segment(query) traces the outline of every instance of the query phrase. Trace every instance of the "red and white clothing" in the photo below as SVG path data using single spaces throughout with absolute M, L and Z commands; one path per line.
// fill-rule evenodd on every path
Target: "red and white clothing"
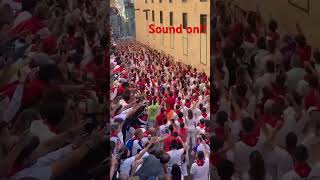
M 168 163 L 168 169 L 167 171 L 168 175 L 171 175 L 172 166 L 175 164 L 177 164 L 180 168 L 182 172 L 183 175 L 186 176 L 188 175 L 187 171 L 184 171 L 183 173 L 182 162 L 182 156 L 185 151 L 183 148 L 178 150 L 177 149 L 169 150 L 171 151 L 167 152 L 169 154 L 170 158 L 169 162 Z
M 318 164 L 311 166 L 307 164 L 301 164 L 299 165 L 295 165 L 293 169 L 294 170 L 292 170 L 281 177 L 281 180 L 319 180 L 320 178 L 320 165 Z
M 258 151 L 262 152 L 264 145 L 265 140 L 261 137 L 263 136 L 257 137 L 257 135 L 253 133 L 251 134 L 250 134 L 242 136 L 240 141 L 236 143 L 233 150 L 231 150 L 233 154 L 234 158 L 234 164 L 236 171 L 243 173 L 246 173 L 249 169 L 249 165 L 248 161 L 251 153 L 254 151 Z
M 135 139 L 133 143 L 131 154 L 133 156 L 137 154 L 144 148 L 142 142 L 141 144 L 142 140 L 136 139 Z
M 198 116 L 198 121 L 199 123 L 201 119 L 204 119 L 209 120 L 210 118 L 210 114 L 205 113 L 201 113 L 199 117 Z
M 196 180 L 209 180 L 209 160 L 207 157 L 206 159 L 202 161 L 204 162 L 199 162 L 193 163 L 190 170 L 190 174 L 194 175 L 193 176 L 193 179 Z
M 120 144 L 118 143 L 124 144 L 123 139 L 123 137 L 122 132 L 112 132 L 111 134 L 110 141 L 114 142 L 116 144 Z

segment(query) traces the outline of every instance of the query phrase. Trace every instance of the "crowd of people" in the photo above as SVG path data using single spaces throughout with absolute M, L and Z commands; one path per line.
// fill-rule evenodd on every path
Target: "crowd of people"
M 172 57 L 133 40 L 117 40 L 112 43 L 109 35 L 107 3 L 102 0 L 0 0 L 0 179 L 17 180 L 65 180 L 75 179 L 79 180 L 134 179 L 146 180 L 159 179 L 181 180 L 185 179 L 204 180 L 316 180 L 320 179 L 320 167 L 318 155 L 320 126 L 320 96 L 319 91 L 320 51 L 309 45 L 298 23 L 297 32 L 280 34 L 277 20 L 264 21 L 258 12 L 242 12 L 226 1 L 212 1 L 215 9 L 212 13 L 212 63 L 210 76 L 191 66 L 175 61 Z
M 189 178 L 197 180 L 204 180 L 209 179 L 210 127 L 210 85 L 208 76 L 203 72 L 182 63 L 175 61 L 170 57 L 136 41 L 121 41 L 115 43 L 115 53 L 111 55 L 111 78 L 110 85 L 111 119 L 110 123 L 111 127 L 111 135 L 110 140 L 112 152 L 112 157 L 111 176 L 115 179 L 132 179 L 136 178 L 141 180 L 154 179 L 164 179 L 181 180 L 185 178 Z
M 258 6 L 256 11 L 244 11 L 235 6 L 231 1 L 214 1 L 214 5 L 212 29 L 213 55 L 211 59 L 213 63 L 212 70 L 212 87 L 211 104 L 214 108 L 211 112 L 211 120 L 213 124 L 213 139 L 211 143 L 211 178 L 219 180 L 229 180 L 233 179 L 248 180 L 285 180 L 320 179 L 319 158 L 316 152 L 319 146 L 319 107 L 320 103 L 319 84 L 319 75 L 320 53 L 317 49 L 310 46 L 302 31 L 302 27 L 297 23 L 297 32 L 280 34 L 277 21 L 273 19 L 267 22 L 261 17 Z
M 109 55 L 111 51 L 108 21 L 107 1 L 100 0 L 0 0 L 0 154 L 0 179 L 16 180 L 29 179 L 36 180 L 63 179 L 68 180 L 109 179 L 109 167 L 111 163 L 109 148 L 110 142 L 106 123 L 108 115 L 108 99 Z

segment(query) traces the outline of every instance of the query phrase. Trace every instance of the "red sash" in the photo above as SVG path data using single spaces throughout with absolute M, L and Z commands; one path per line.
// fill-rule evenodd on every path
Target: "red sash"
M 298 163 L 294 165 L 294 171 L 302 178 L 308 177 L 311 171 L 311 167 L 306 163 Z

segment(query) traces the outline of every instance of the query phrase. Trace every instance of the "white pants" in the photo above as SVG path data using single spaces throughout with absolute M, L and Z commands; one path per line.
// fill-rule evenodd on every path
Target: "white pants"
M 191 138 L 190 144 L 188 144 L 192 147 L 191 148 L 196 145 L 196 130 L 189 130 L 188 133 L 187 139 L 190 140 Z

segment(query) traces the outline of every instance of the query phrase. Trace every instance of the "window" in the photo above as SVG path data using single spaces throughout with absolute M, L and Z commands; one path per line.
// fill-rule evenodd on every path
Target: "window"
M 163 24 L 163 13 L 164 12 L 160 11 L 160 24 Z
M 154 23 L 154 10 L 152 10 L 152 20 Z
M 173 26 L 173 12 L 170 12 L 170 26 Z
M 200 17 L 200 23 L 201 29 L 201 33 L 206 33 L 207 27 L 207 15 L 203 14 L 201 14 Z
M 187 13 L 183 13 L 182 15 L 183 29 L 186 29 L 187 27 Z
M 148 20 L 148 11 L 145 11 L 146 15 L 146 20 Z

